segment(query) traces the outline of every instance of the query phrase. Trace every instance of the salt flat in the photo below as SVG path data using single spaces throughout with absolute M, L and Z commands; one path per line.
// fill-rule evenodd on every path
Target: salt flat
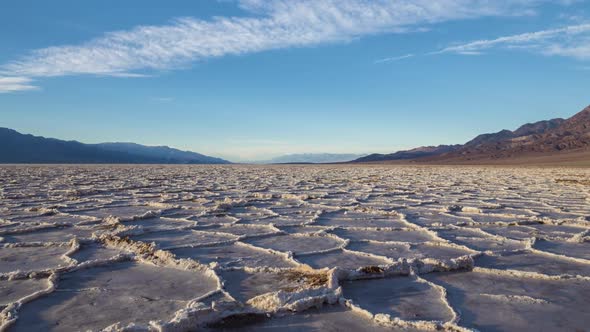
M 590 169 L 560 168 L 416 167 L 398 166 L 27 166 L 0 166 L 0 331 L 191 331 L 199 329 L 215 331 L 325 331 L 439 330 L 460 331 L 589 331 L 590 325 Z

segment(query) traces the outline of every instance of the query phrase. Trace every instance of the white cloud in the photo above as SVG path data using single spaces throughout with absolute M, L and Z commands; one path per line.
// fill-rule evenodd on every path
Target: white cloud
M 347 41 L 361 36 L 381 33 L 423 30 L 425 25 L 451 20 L 488 16 L 528 14 L 540 0 L 371 0 L 238 0 L 239 6 L 250 12 L 248 17 L 221 17 L 205 20 L 187 17 L 174 20 L 171 24 L 160 26 L 139 26 L 130 30 L 107 33 L 103 36 L 79 45 L 54 46 L 35 50 L 21 58 L 0 66 L 0 74 L 6 76 L 31 77 L 46 77 L 89 74 L 132 77 L 144 75 L 145 71 L 173 69 L 182 67 L 199 60 L 227 55 L 236 55 L 289 47 L 300 47 L 326 43 Z M 555 48 L 554 52 L 567 52 Z
M 389 57 L 381 59 L 375 60 L 374 63 L 377 64 L 385 63 L 390 62 L 397 61 L 413 57 L 415 55 L 411 54 L 407 54 L 405 55 L 393 57 Z
M 0 76 L 0 93 L 5 93 L 21 91 L 35 90 L 39 88 L 31 84 L 33 80 L 29 78 L 25 77 L 4 77 Z
M 501 37 L 494 39 L 480 40 L 467 43 L 450 46 L 432 54 L 450 53 L 465 54 L 480 54 L 484 51 L 497 48 L 514 49 L 522 49 L 546 55 L 552 55 L 576 58 L 580 60 L 590 60 L 590 24 L 579 24 L 561 28 L 544 30 L 533 32 Z

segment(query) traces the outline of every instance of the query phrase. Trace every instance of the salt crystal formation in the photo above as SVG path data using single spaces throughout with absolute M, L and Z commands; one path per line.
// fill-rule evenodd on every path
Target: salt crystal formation
M 279 330 L 288 331 L 313 330 L 379 331 L 383 330 L 514 331 L 587 331 L 590 323 L 590 171 L 582 169 L 483 168 L 351 166 L 5 166 L 0 169 L 0 331 L 110 331 Z

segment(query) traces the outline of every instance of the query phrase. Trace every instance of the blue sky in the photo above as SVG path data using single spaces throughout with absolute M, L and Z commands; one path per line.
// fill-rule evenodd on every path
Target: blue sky
M 523 123 L 556 117 L 568 117 L 590 104 L 590 10 L 589 1 L 485 0 L 374 0 L 250 0 L 196 1 L 110 0 L 92 1 L 64 0 L 44 1 L 18 0 L 0 5 L 0 125 L 27 133 L 86 142 L 130 141 L 151 145 L 167 145 L 240 161 L 266 158 L 287 153 L 320 152 L 345 153 L 389 152 L 422 145 L 462 143 L 480 133 L 514 128 Z

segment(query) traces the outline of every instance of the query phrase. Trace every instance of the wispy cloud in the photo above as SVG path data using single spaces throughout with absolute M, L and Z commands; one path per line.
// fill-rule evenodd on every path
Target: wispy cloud
M 31 84 L 33 80 L 29 78 L 25 77 L 4 77 L 0 76 L 0 93 L 18 92 L 19 91 L 35 90 L 39 88 Z
M 413 57 L 415 56 L 412 54 L 407 54 L 405 55 L 393 57 L 389 57 L 380 59 L 374 61 L 375 64 L 378 64 L 390 62 L 397 61 Z
M 501 37 L 493 39 L 486 39 L 450 46 L 438 51 L 431 53 L 432 54 L 452 53 L 468 55 L 479 54 L 492 49 L 514 49 L 525 50 L 546 55 L 552 55 L 576 58 L 580 60 L 590 60 L 590 24 L 579 24 L 560 28 L 544 30 Z
M 166 70 L 184 67 L 195 61 L 228 55 L 236 55 L 290 47 L 300 47 L 327 43 L 348 41 L 361 36 L 384 33 L 415 31 L 435 23 L 452 20 L 504 15 L 527 15 L 541 0 L 374 0 L 238 0 L 238 5 L 251 13 L 245 17 L 221 17 L 205 20 L 187 17 L 176 19 L 166 26 L 139 26 L 127 31 L 109 32 L 102 36 L 79 45 L 54 46 L 35 50 L 21 58 L 0 66 L 0 75 L 17 77 L 47 77 L 88 74 L 132 77 L 144 75 L 146 71 Z

